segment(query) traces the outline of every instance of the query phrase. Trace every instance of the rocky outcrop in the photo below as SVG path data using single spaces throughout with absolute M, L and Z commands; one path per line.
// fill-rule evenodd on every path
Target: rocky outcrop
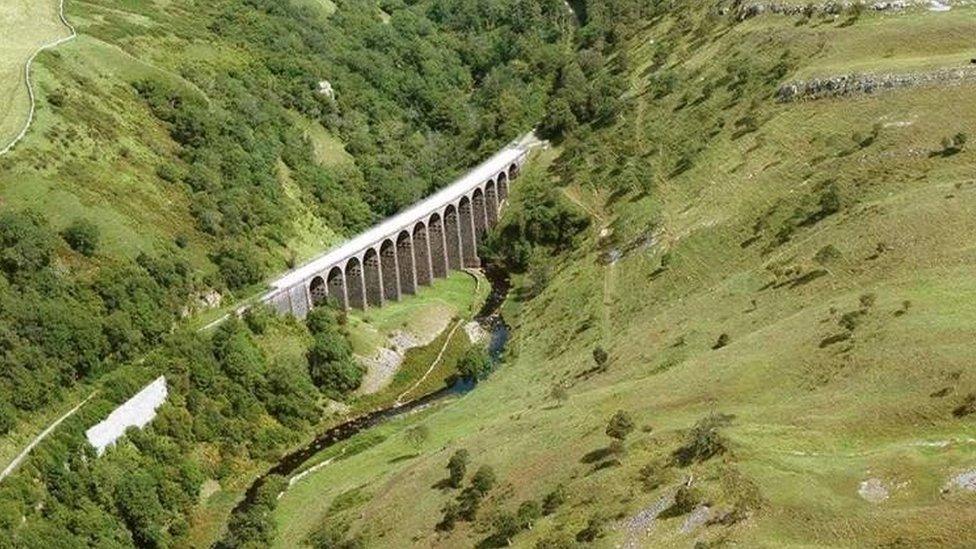
M 776 95 L 778 101 L 787 102 L 874 93 L 889 90 L 927 86 L 948 85 L 976 82 L 976 64 L 972 67 L 944 69 L 927 72 L 893 74 L 889 73 L 875 74 L 853 74 L 789 82 L 781 86 Z
M 732 13 L 740 20 L 744 20 L 761 15 L 770 14 L 789 16 L 803 16 L 810 17 L 814 16 L 837 15 L 848 11 L 855 5 L 861 5 L 865 11 L 886 12 L 897 12 L 912 8 L 926 8 L 936 10 L 942 10 L 954 5 L 961 5 L 970 3 L 966 0 L 943 0 L 936 2 L 929 0 L 880 0 L 872 2 L 832 1 L 819 3 L 801 4 L 769 2 L 753 2 L 740 4 L 731 9 L 723 10 L 723 14 Z

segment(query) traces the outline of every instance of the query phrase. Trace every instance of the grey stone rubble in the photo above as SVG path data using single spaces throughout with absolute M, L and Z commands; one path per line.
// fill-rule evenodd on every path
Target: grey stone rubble
M 971 492 L 976 492 L 976 469 L 971 470 L 960 473 L 950 479 L 948 483 L 943 487 L 942 492 L 946 493 L 950 491 L 954 488 Z
M 706 505 L 700 505 L 695 507 L 685 520 L 680 529 L 681 533 L 686 534 L 692 533 L 692 532 L 708 522 L 711 517 L 711 508 Z
M 858 491 L 859 496 L 869 502 L 874 503 L 879 503 L 889 498 L 889 490 L 883 481 L 877 478 L 870 478 L 860 483 Z
M 817 4 L 802 4 L 767 2 L 759 2 L 746 4 L 732 10 L 726 9 L 722 10 L 723 15 L 733 12 L 740 21 L 766 14 L 771 14 L 787 16 L 839 15 L 847 11 L 858 2 L 844 1 L 831 1 Z M 934 11 L 947 11 L 953 6 L 967 5 L 973 2 L 969 0 L 942 0 L 937 2 L 930 0 L 891 0 L 889 1 L 860 2 L 864 9 L 879 12 L 898 12 L 913 8 L 918 9 L 928 9 Z
M 952 85 L 976 82 L 976 66 L 920 72 L 896 74 L 889 73 L 879 74 L 852 74 L 789 82 L 780 87 L 776 95 L 778 101 L 786 102 L 873 93 L 897 89 L 942 85 Z

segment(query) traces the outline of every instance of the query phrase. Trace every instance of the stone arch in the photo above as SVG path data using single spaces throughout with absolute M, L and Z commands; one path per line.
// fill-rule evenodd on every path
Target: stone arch
M 416 285 L 431 285 L 434 276 L 433 269 L 433 264 L 431 256 L 433 246 L 430 241 L 428 227 L 422 222 L 417 222 L 414 227 L 412 234 L 413 260 Z M 441 246 L 441 254 L 443 250 Z
M 505 172 L 501 172 L 498 177 L 497 189 L 498 193 L 498 202 L 501 203 L 507 200 L 508 196 L 508 178 Z
M 315 276 L 311 281 L 309 285 L 309 293 L 312 307 L 318 306 L 324 303 L 328 297 L 328 290 L 326 280 L 321 276 Z
M 445 208 L 444 215 L 444 224 L 445 244 L 447 249 L 446 254 L 448 270 L 458 270 L 462 268 L 462 247 L 461 243 L 460 218 L 457 209 L 454 205 L 450 205 Z
M 345 279 L 343 271 L 340 267 L 336 266 L 329 271 L 326 279 L 329 295 L 333 297 L 339 306 L 343 309 L 348 309 L 349 305 Z
M 380 267 L 382 279 L 383 296 L 385 300 L 392 301 L 398 301 L 400 298 L 400 285 L 397 256 L 397 247 L 393 240 L 387 239 L 382 242 L 380 249 Z
M 485 196 L 481 188 L 476 188 L 472 194 L 473 217 L 474 231 L 476 243 L 478 246 L 483 242 L 487 226 L 487 210 Z
M 474 213 L 471 200 L 466 196 L 462 196 L 458 204 L 458 216 L 460 229 L 461 241 L 462 263 L 464 267 L 479 267 L 479 262 L 477 256 L 477 246 L 474 227 Z
M 401 294 L 416 294 L 417 279 L 414 255 L 414 242 L 410 230 L 403 230 L 397 238 L 396 246 L 397 260 L 400 288 Z
M 367 309 L 367 298 L 363 267 L 359 258 L 353 257 L 348 260 L 345 266 L 345 278 L 348 289 L 348 298 L 349 306 L 363 310 Z
M 498 221 L 498 197 L 494 180 L 489 180 L 485 186 L 485 195 L 486 205 L 487 223 L 489 227 L 494 226 Z
M 426 227 L 428 238 L 430 256 L 431 272 L 431 278 L 446 278 L 448 270 L 447 247 L 446 245 L 444 225 L 440 214 L 434 213 L 428 220 Z
M 363 265 L 366 301 L 369 306 L 382 306 L 384 301 L 384 295 L 383 280 L 380 263 L 380 256 L 375 248 L 370 248 L 365 251 L 363 261 Z
M 516 179 L 519 175 L 520 167 L 518 163 L 512 163 L 508 170 L 508 180 L 512 181 Z

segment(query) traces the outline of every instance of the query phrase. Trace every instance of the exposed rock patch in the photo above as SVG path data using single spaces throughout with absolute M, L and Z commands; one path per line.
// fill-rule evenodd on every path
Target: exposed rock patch
M 860 497 L 872 503 L 879 503 L 889 498 L 889 491 L 884 482 L 877 478 L 870 478 L 861 482 L 858 491 Z
M 897 89 L 943 85 L 956 85 L 966 83 L 976 83 L 976 67 L 967 67 L 963 68 L 943 69 L 927 72 L 896 74 L 853 74 L 790 82 L 782 85 L 777 92 L 777 101 L 788 102 L 865 94 Z
M 686 534 L 691 533 L 708 522 L 711 516 L 711 508 L 706 505 L 699 505 L 690 513 L 683 523 L 680 529 L 681 533 Z
M 479 323 L 475 321 L 470 321 L 464 325 L 464 328 L 469 340 L 473 344 L 475 344 L 487 341 L 490 335 L 488 331 Z
M 860 4 L 864 10 L 879 12 L 899 12 L 915 8 L 926 8 L 933 11 L 947 11 L 954 5 L 962 5 L 968 3 L 964 0 L 941 0 L 937 2 L 930 0 L 880 0 L 872 2 L 832 1 L 806 5 L 789 3 L 767 2 L 755 2 L 743 5 L 735 9 L 724 9 L 720 12 L 724 15 L 731 13 L 739 20 L 744 20 L 763 15 L 770 14 L 786 16 L 806 16 L 804 17 L 839 15 L 849 10 L 856 4 Z
M 954 489 L 962 490 L 970 492 L 976 492 L 976 469 L 972 469 L 958 474 L 950 479 L 947 484 L 943 487 L 942 492 L 945 493 L 952 491 Z

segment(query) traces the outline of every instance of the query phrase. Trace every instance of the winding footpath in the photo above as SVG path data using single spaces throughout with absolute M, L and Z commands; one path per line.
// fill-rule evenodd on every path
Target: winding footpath
M 30 56 L 25 65 L 24 72 L 29 99 L 29 108 L 27 120 L 18 135 L 0 151 L 0 156 L 7 154 L 25 137 L 33 121 L 36 107 L 36 98 L 33 86 L 31 82 L 31 68 L 34 61 L 39 54 L 44 51 L 58 46 L 74 39 L 78 36 L 75 29 L 67 20 L 64 13 L 64 4 L 65 0 L 60 0 L 58 13 L 61 23 L 70 30 L 70 35 L 59 39 L 53 42 L 41 46 Z M 4 476 L 0 476 L 1 481 Z
M 19 465 L 38 444 L 51 433 L 63 422 L 76 413 L 79 409 L 96 395 L 97 391 L 91 394 L 73 408 L 63 415 L 50 425 L 29 443 L 21 453 L 16 456 L 0 474 L 0 482 L 13 472 Z

